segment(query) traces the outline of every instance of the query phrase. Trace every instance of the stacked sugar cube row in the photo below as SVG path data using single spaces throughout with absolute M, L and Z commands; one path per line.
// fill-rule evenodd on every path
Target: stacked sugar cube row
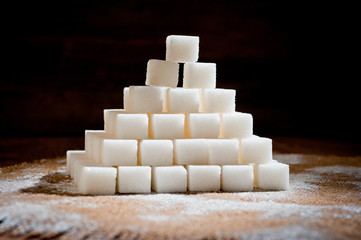
M 105 131 L 100 130 L 98 131 L 86 131 L 85 136 L 85 152 L 88 158 L 104 166 L 134 166 L 139 165 L 154 166 L 177 165 L 184 165 L 195 164 L 199 165 L 208 164 L 231 164 L 235 165 L 239 164 L 264 163 L 269 163 L 272 159 L 272 139 L 260 137 L 253 135 L 245 139 L 231 138 L 224 139 L 220 138 L 188 138 L 166 139 L 117 139 L 107 135 Z
M 272 159 L 272 139 L 253 135 L 253 119 L 251 114 L 235 111 L 235 90 L 216 88 L 216 63 L 198 63 L 199 37 L 171 35 L 166 38 L 166 60 L 148 60 L 145 86 L 131 86 L 124 88 L 123 109 L 104 109 L 104 130 L 85 130 L 85 151 L 67 151 L 67 169 L 82 194 L 148 193 L 152 190 L 156 192 L 217 191 L 250 191 L 255 187 L 267 190 L 286 190 L 289 183 L 289 166 Z M 183 87 L 178 87 L 180 63 L 184 63 Z
M 253 132 L 253 119 L 251 114 L 238 112 L 226 113 L 189 113 L 185 114 L 181 113 L 131 113 L 127 112 L 123 109 L 104 110 L 104 136 L 122 139 L 148 139 L 152 138 L 157 139 L 195 138 L 247 138 L 252 136 Z
M 252 165 L 193 165 L 145 166 L 128 166 L 106 167 L 89 159 L 86 155 L 84 151 L 68 151 L 67 156 L 71 161 L 70 173 L 76 184 L 80 192 L 84 194 L 107 194 L 109 195 L 117 193 L 150 193 L 151 190 L 161 193 L 166 193 L 194 191 L 224 191 L 229 192 L 252 191 L 255 184 L 260 188 L 268 190 L 283 190 L 288 188 L 288 166 L 273 160 L 272 163 Z

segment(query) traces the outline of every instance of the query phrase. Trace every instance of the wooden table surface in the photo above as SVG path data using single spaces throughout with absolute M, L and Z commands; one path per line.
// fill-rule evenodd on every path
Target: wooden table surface
M 161 194 L 119 194 L 112 196 L 85 196 L 78 193 L 71 178 L 65 173 L 65 149 L 83 149 L 83 137 L 78 138 L 18 138 L 2 139 L 0 155 L 0 238 L 70 239 L 98 238 L 105 239 L 325 239 L 361 239 L 361 156 L 359 146 L 335 141 L 274 137 L 274 158 L 290 165 L 290 188 L 286 191 L 264 191 L 256 190 L 252 192 L 232 193 L 217 192 L 207 193 Z

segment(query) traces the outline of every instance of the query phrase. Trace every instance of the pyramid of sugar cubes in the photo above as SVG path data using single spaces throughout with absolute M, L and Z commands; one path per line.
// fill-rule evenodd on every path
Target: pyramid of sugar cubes
M 255 188 L 267 190 L 286 190 L 289 184 L 289 166 L 272 159 L 272 139 L 253 135 L 253 118 L 251 114 L 236 111 L 235 100 L 236 90 L 216 88 L 216 63 L 198 62 L 199 48 L 199 37 L 193 36 L 170 35 L 166 39 L 166 60 L 149 59 L 147 66 L 145 86 L 125 86 L 123 94 L 124 98 L 123 109 L 104 109 L 104 130 L 85 130 L 85 150 L 67 150 L 67 170 L 74 180 L 80 193 L 92 195 L 109 195 L 119 193 L 148 193 L 152 191 L 162 193 L 223 191 L 228 192 L 251 191 Z M 183 64 L 183 86 L 177 88 L 179 79 L 180 64 Z

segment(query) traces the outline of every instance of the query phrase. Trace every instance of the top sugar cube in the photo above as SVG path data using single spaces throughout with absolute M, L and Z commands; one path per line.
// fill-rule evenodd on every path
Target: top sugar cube
M 197 62 L 198 58 L 199 48 L 199 37 L 197 36 L 189 36 L 175 35 L 171 35 L 167 37 L 166 42 L 166 61 L 185 63 L 188 62 Z

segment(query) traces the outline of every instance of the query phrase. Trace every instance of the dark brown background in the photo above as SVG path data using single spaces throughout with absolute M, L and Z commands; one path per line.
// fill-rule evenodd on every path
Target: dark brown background
M 324 4 L 304 1 L 236 1 L 231 2 L 204 0 L 194 2 L 156 1 L 41 1 L 13 2 L 3 5 L 5 19 L 2 30 L 4 42 L 2 46 L 2 72 L 0 88 L 0 132 L 3 137 L 44 137 L 83 136 L 85 129 L 103 129 L 103 108 L 122 108 L 122 89 L 128 85 L 144 85 L 147 60 L 152 58 L 165 59 L 165 37 L 173 34 L 200 35 L 200 61 L 217 63 L 217 87 L 237 89 L 237 110 L 252 113 L 254 117 L 254 132 L 259 135 L 303 137 L 329 139 L 356 143 L 360 143 L 358 79 L 353 73 L 357 63 L 351 60 L 355 50 L 352 44 L 354 34 L 353 21 L 352 6 Z

